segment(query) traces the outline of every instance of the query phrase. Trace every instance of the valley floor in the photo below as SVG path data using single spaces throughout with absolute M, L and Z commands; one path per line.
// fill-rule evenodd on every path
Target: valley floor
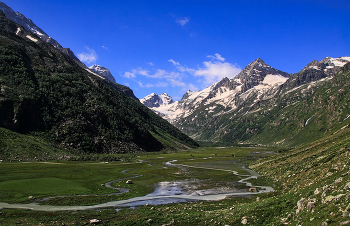
M 33 205 L 44 210 L 52 206 L 66 210 L 39 211 L 4 208 L 0 211 L 0 225 L 39 225 L 75 225 L 90 224 L 90 220 L 97 219 L 101 225 L 272 225 L 350 225 L 350 197 L 349 142 L 350 128 L 342 128 L 331 136 L 293 150 L 285 151 L 272 148 L 220 148 L 216 147 L 166 153 L 146 153 L 135 157 L 129 162 L 51 162 L 60 164 L 28 163 L 0 163 L 0 201 L 8 203 L 21 203 L 21 205 Z M 181 202 L 177 199 L 163 199 L 160 205 L 144 198 L 152 195 L 170 195 L 169 198 L 185 198 L 187 202 Z M 106 186 L 106 182 L 114 180 L 111 186 L 130 190 L 128 192 L 112 195 L 104 195 L 116 191 Z M 251 183 L 255 187 L 264 186 L 270 192 L 258 193 L 248 192 L 250 185 L 238 181 Z M 44 197 L 61 196 L 49 199 L 39 204 L 30 204 L 29 196 L 35 196 L 34 202 Z M 228 196 L 227 193 L 242 192 L 243 196 Z M 76 211 L 76 206 L 81 206 L 89 210 Z M 106 202 L 105 206 L 89 207 Z M 124 183 L 132 177 L 132 184 Z M 190 195 L 195 195 L 196 200 L 190 199 Z M 247 166 L 262 175 L 255 174 Z M 217 197 L 209 201 L 205 197 Z M 93 194 L 86 196 L 78 196 L 84 194 Z

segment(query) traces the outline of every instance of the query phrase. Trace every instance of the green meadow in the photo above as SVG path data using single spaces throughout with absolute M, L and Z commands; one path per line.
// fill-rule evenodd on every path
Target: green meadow
M 0 168 L 0 201 L 11 203 L 29 203 L 28 197 L 33 196 L 37 199 L 48 197 L 64 196 L 68 197 L 59 197 L 53 198 L 41 204 L 60 205 L 88 205 L 97 204 L 103 202 L 123 199 L 145 195 L 153 192 L 156 183 L 163 181 L 173 181 L 197 179 L 198 180 L 206 180 L 205 187 L 209 188 L 221 182 L 233 181 L 237 181 L 245 177 L 235 175 L 231 172 L 199 168 L 181 167 L 168 166 L 164 163 L 174 160 L 178 160 L 173 164 L 181 164 L 190 166 L 211 168 L 236 171 L 240 174 L 245 175 L 250 174 L 241 167 L 246 164 L 262 156 L 271 155 L 271 153 L 265 154 L 266 150 L 259 148 L 201 148 L 195 150 L 171 152 L 167 153 L 146 153 L 138 156 L 133 155 L 129 158 L 129 162 L 122 161 L 114 162 L 71 162 L 67 161 L 39 162 L 21 162 L 1 163 Z M 119 191 L 101 185 L 107 182 L 119 179 L 127 178 L 136 176 L 140 176 L 132 179 L 133 184 L 131 185 L 125 183 L 127 179 L 118 181 L 113 184 L 114 187 L 118 187 L 131 189 L 128 193 L 113 195 L 106 195 L 112 193 L 116 193 Z
M 85 206 L 132 198 L 146 195 L 153 192 L 158 182 L 167 181 L 192 181 L 198 190 L 237 186 L 237 189 L 248 189 L 244 185 L 238 186 L 230 183 L 246 178 L 248 174 L 255 173 L 245 168 L 248 167 L 262 174 L 256 179 L 248 179 L 253 185 L 272 186 L 276 191 L 245 196 L 230 196 L 218 201 L 190 201 L 183 203 L 172 203 L 164 205 L 143 205 L 132 208 L 126 207 L 104 208 L 80 211 L 38 211 L 18 209 L 0 209 L 0 225 L 89 225 L 91 219 L 98 219 L 100 225 L 242 225 L 242 221 L 248 225 L 334 225 L 345 224 L 349 218 L 349 188 L 345 188 L 350 181 L 349 140 L 350 128 L 345 128 L 328 137 L 298 148 L 289 150 L 261 147 L 208 147 L 175 152 L 149 153 L 126 156 L 115 155 L 115 159 L 123 159 L 123 161 L 109 162 L 88 162 L 66 161 L 36 162 L 0 162 L 0 202 L 29 204 L 28 196 L 34 196 L 40 205 L 69 206 Z M 131 189 L 124 194 L 111 194 L 119 191 L 101 185 L 109 181 L 115 181 L 112 186 Z M 312 212 L 307 206 L 310 200 L 316 200 Z M 296 204 L 304 198 L 302 209 Z M 124 183 L 131 177 L 133 184 Z M 170 161 L 178 166 L 165 165 Z M 315 193 L 316 189 L 321 189 L 324 193 Z M 237 171 L 239 175 L 234 175 L 231 171 Z M 43 201 L 44 197 L 54 197 Z

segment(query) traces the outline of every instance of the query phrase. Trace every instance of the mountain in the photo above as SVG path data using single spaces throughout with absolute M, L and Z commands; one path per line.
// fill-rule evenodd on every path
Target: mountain
M 131 98 L 137 101 L 139 101 L 139 99 L 135 96 L 133 92 L 129 87 L 116 83 L 116 80 L 108 69 L 99 65 L 93 65 L 87 69 L 86 70 L 91 73 L 103 79 L 107 78 L 109 82 L 105 81 L 106 83 L 122 93 L 126 96 Z
M 278 91 L 278 87 L 286 81 L 290 75 L 289 74 L 273 68 L 265 63 L 264 61 L 258 58 L 241 71 L 235 78 L 231 79 L 225 78 L 201 91 L 189 91 L 184 94 L 181 100 L 169 104 L 164 106 L 160 105 L 146 105 L 169 121 L 182 128 L 181 124 L 178 123 L 199 109 L 202 109 L 204 114 L 208 116 L 220 113 L 220 114 L 230 110 L 235 109 L 247 99 L 253 96 L 257 96 L 257 100 L 272 95 Z
M 332 98 L 330 92 L 321 88 L 326 85 L 339 88 L 332 91 L 336 92 L 347 88 L 334 84 L 338 74 L 350 59 L 350 57 L 331 58 L 327 57 L 319 62 L 314 60 L 299 72 L 294 74 L 289 74 L 273 68 L 259 58 L 248 65 L 235 77 L 231 79 L 225 78 L 201 91 L 188 91 L 180 100 L 168 105 L 152 106 L 151 109 L 193 138 L 200 141 L 270 145 L 297 146 L 319 138 L 334 128 L 336 120 L 344 120 L 350 113 L 345 104 L 323 101 Z M 329 106 L 332 104 L 338 106 L 336 113 L 332 111 L 336 108 Z
M 82 63 L 69 48 L 64 48 L 54 39 L 45 33 L 41 28 L 34 24 L 32 20 L 27 18 L 22 14 L 18 12 L 15 12 L 3 2 L 0 2 L 0 10 L 2 10 L 6 16 L 8 18 L 14 22 L 23 26 L 24 29 L 31 32 L 39 37 L 39 38 L 45 42 L 49 43 L 56 48 L 71 57 L 75 62 L 81 66 L 81 67 L 86 68 L 85 64 Z
M 49 43 L 57 49 L 66 54 L 72 59 L 80 66 L 89 72 L 97 76 L 102 75 L 103 76 L 113 83 L 117 83 L 114 78 L 107 68 L 98 65 L 94 65 L 89 68 L 77 58 L 73 52 L 70 48 L 64 48 L 54 39 L 48 35 L 30 19 L 26 18 L 24 15 L 19 12 L 15 12 L 3 2 L 0 2 L 0 10 L 3 11 L 7 18 L 18 24 L 22 25 L 25 29 L 25 30 L 29 31 L 37 36 L 45 42 Z M 18 32 L 22 32 L 19 29 Z
M 98 74 L 103 76 L 107 78 L 110 81 L 114 83 L 116 83 L 116 81 L 114 77 L 112 75 L 110 71 L 106 68 L 99 65 L 92 65 L 92 66 L 88 68 L 94 72 L 98 73 Z
M 339 91 L 348 88 L 334 84 L 338 77 L 337 73 L 342 71 L 342 66 L 349 61 L 349 57 L 335 58 L 328 57 L 319 62 L 314 61 L 309 64 L 300 72 L 290 75 L 273 70 L 274 74 L 264 73 L 266 66 L 258 59 L 247 66 L 241 73 L 231 80 L 226 79 L 208 88 L 210 94 L 196 105 L 189 105 L 190 113 L 178 118 L 174 123 L 179 129 L 197 140 L 232 143 L 241 143 L 267 145 L 297 146 L 319 138 L 329 131 L 333 130 L 337 120 L 344 120 L 350 112 L 344 104 L 326 101 Z M 335 87 L 332 91 L 323 89 L 324 86 Z M 188 92 L 180 102 L 184 102 L 190 96 Z M 215 92 L 215 87 L 219 85 L 219 91 Z
M 124 95 L 113 87 L 111 82 L 89 73 L 68 56 L 14 22 L 8 19 L 2 11 L 0 11 L 0 69 L 0 126 L 26 136 L 38 136 L 54 144 L 71 151 L 80 151 L 84 153 L 119 153 L 161 150 L 165 148 L 185 147 L 196 147 L 197 145 L 194 141 L 140 103 Z M 3 143 L 1 149 L 2 154 L 14 150 L 4 149 Z
M 156 107 L 157 108 L 161 106 L 166 106 L 175 102 L 173 100 L 169 95 L 165 93 L 158 95 L 154 93 L 151 94 L 141 99 L 140 98 L 140 102 L 144 104 L 146 106 L 150 108 Z

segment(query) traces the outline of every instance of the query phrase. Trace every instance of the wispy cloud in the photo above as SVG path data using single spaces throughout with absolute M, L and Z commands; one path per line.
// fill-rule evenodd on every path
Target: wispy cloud
M 210 58 L 215 61 L 220 61 L 224 62 L 225 61 L 225 57 L 224 59 L 220 54 L 216 53 L 214 56 L 210 55 L 206 56 L 209 58 Z
M 143 88 L 147 88 L 158 87 L 168 87 L 168 83 L 163 82 L 159 82 L 155 84 L 149 84 L 151 83 L 143 84 L 142 82 L 138 82 L 139 86 Z
M 101 47 L 106 50 L 108 50 L 108 47 L 102 45 Z
M 206 61 L 204 62 L 203 63 L 204 67 L 199 69 L 195 70 L 194 76 L 199 76 L 204 78 L 204 84 L 206 85 L 210 85 L 221 80 L 223 77 L 232 78 L 238 74 L 241 70 L 237 65 L 234 65 L 227 62 L 218 62 Z
M 211 59 L 203 62 L 203 66 L 199 66 L 196 68 L 191 68 L 182 65 L 178 62 L 173 59 L 169 59 L 168 62 L 174 66 L 173 70 L 154 69 L 150 70 L 146 69 L 140 67 L 124 73 L 121 76 L 132 79 L 138 83 L 140 87 L 144 88 L 159 87 L 181 87 L 181 91 L 185 91 L 190 90 L 195 91 L 205 87 L 219 81 L 225 77 L 232 78 L 238 74 L 241 70 L 238 65 L 225 62 L 225 58 L 220 55 L 217 53 L 206 57 Z M 194 84 L 184 81 L 184 79 L 189 77 L 196 78 L 200 78 L 201 84 Z M 152 80 L 146 84 L 142 83 L 142 76 Z
M 183 18 L 178 18 L 176 19 L 176 23 L 180 24 L 181 26 L 185 26 L 188 22 L 189 24 L 190 18 L 186 17 L 181 17 Z
M 85 62 L 89 64 L 97 63 L 96 62 L 96 61 L 98 58 L 98 56 L 96 52 L 94 51 L 96 50 L 91 49 L 87 46 L 85 46 L 85 50 L 86 48 L 87 52 L 85 52 L 77 54 L 78 57 L 80 61 Z
M 203 77 L 204 80 L 203 83 L 204 86 L 210 85 L 221 80 L 221 79 L 225 77 L 232 78 L 238 74 L 241 70 L 239 66 L 238 65 L 225 62 L 225 58 L 220 55 L 221 54 L 215 53 L 217 54 L 211 55 L 206 56 L 212 60 L 208 61 L 204 61 L 203 63 L 204 67 L 198 67 L 198 69 L 195 69 L 182 66 L 180 63 L 172 59 L 168 60 L 181 72 L 187 72 L 191 74 L 196 77 Z

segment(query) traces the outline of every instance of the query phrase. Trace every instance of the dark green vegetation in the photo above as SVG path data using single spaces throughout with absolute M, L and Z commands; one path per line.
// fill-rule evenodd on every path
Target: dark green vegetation
M 70 57 L 44 42 L 34 35 L 25 31 L 23 27 L 10 21 L 0 12 L 0 67 L 0 126 L 22 134 L 35 135 L 41 139 L 45 139 L 49 143 L 57 144 L 64 149 L 78 151 L 86 153 L 121 153 L 151 151 L 158 151 L 165 148 L 188 147 L 197 147 L 196 143 L 167 122 L 159 117 L 140 103 L 122 94 L 126 90 L 121 86 L 112 84 L 89 73 L 75 63 Z M 28 34 L 39 41 L 33 42 L 27 38 Z M 26 138 L 21 135 L 16 135 L 24 141 L 33 137 Z M 1 153 L 11 151 L 1 146 Z M 17 32 L 19 26 L 21 31 Z
M 130 162 L 117 162 L 113 163 L 103 162 L 69 162 L 65 161 L 59 162 L 55 161 L 47 162 L 32 162 L 0 163 L 0 202 L 8 202 L 15 203 L 28 201 L 28 196 L 34 196 L 38 199 L 50 196 L 67 196 L 91 194 L 89 197 L 68 197 L 51 199 L 46 203 L 53 205 L 89 205 L 118 200 L 145 195 L 153 192 L 156 183 L 163 181 L 172 181 L 195 180 L 193 183 L 197 190 L 207 188 L 220 187 L 246 177 L 237 176 L 229 172 L 191 168 L 166 167 L 165 162 L 176 159 L 178 164 L 184 164 L 193 166 L 214 168 L 237 171 L 241 174 L 248 174 L 242 168 L 242 164 L 247 164 L 253 160 L 266 155 L 262 153 L 258 154 L 252 154 L 263 149 L 233 148 L 206 148 L 195 151 L 188 151 L 174 152 L 167 154 L 155 153 L 145 153 L 138 156 L 129 153 L 129 157 Z M 133 179 L 134 184 L 130 185 L 125 184 L 126 179 L 117 182 L 112 186 L 133 189 L 129 192 L 121 195 L 105 196 L 95 196 L 95 194 L 105 194 L 119 192 L 115 190 L 100 185 L 116 179 L 132 177 L 136 175 L 143 175 Z M 124 159 L 127 157 L 120 155 L 115 156 Z M 236 184 L 238 187 L 243 185 Z
M 300 84 L 297 87 L 296 84 L 280 88 L 277 95 L 257 101 L 258 92 L 252 95 L 243 102 L 239 104 L 236 109 L 230 109 L 220 105 L 204 105 L 196 109 L 191 115 L 178 121 L 176 125 L 183 131 L 198 140 L 227 143 L 289 147 L 297 147 L 315 140 L 332 133 L 348 123 L 350 112 L 350 64 L 346 64 L 338 74 L 334 75 L 332 79 L 328 78 L 321 80 L 313 81 L 317 78 L 303 79 L 313 83 Z M 293 75 L 290 79 L 298 78 L 306 75 L 302 73 Z M 211 107 L 215 108 L 209 114 L 205 109 Z

